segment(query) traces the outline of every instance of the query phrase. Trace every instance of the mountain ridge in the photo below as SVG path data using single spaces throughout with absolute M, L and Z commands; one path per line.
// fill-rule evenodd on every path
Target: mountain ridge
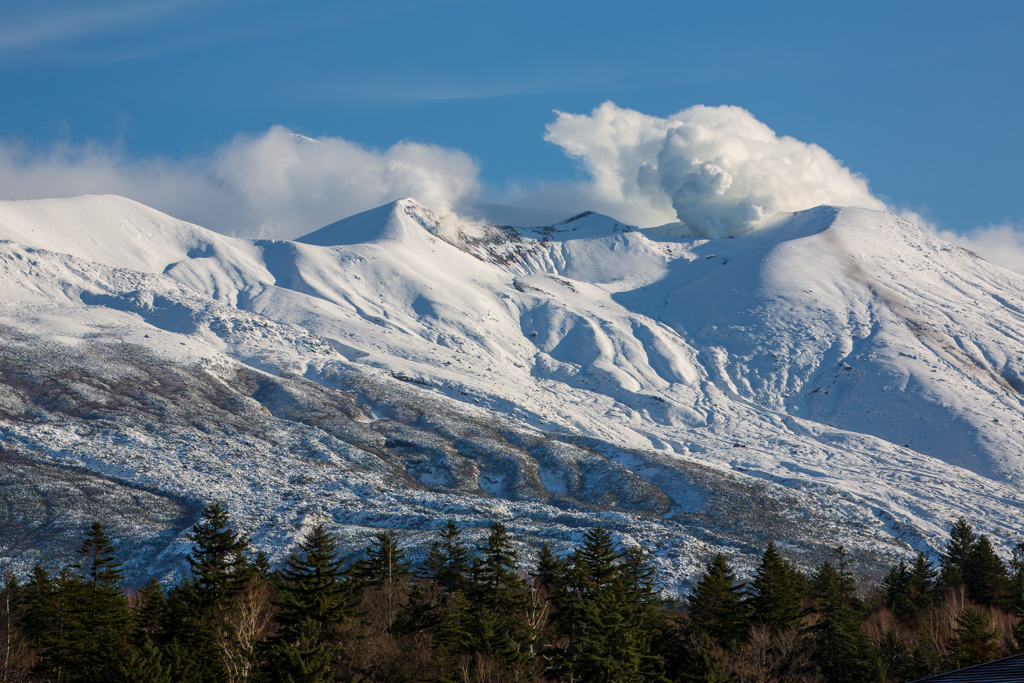
M 712 546 L 746 558 L 752 539 L 766 536 L 749 515 L 770 506 L 763 491 L 789 502 L 772 524 L 788 527 L 801 509 L 813 510 L 817 537 L 794 541 L 808 557 L 842 541 L 862 553 L 901 554 L 937 543 L 948 520 L 963 513 L 986 532 L 1008 540 L 1024 520 L 1017 487 L 1022 475 L 1024 359 L 1016 330 L 1024 315 L 1018 277 L 891 215 L 869 210 L 821 207 L 779 217 L 757 231 L 720 241 L 673 238 L 588 212 L 551 226 L 499 226 L 436 216 L 408 198 L 332 224 L 292 242 L 222 237 L 126 200 L 102 198 L 0 204 L 0 282 L 9 296 L 0 313 L 4 330 L 53 346 L 53 359 L 73 375 L 95 373 L 68 349 L 130 347 L 139 358 L 160 359 L 204 394 L 227 392 L 200 422 L 226 444 L 189 445 L 197 462 L 212 471 L 231 471 L 219 452 L 252 449 L 306 472 L 306 450 L 272 436 L 272 423 L 315 446 L 317 463 L 347 461 L 344 490 L 419 491 L 416 504 L 518 509 L 529 537 L 573 538 L 574 531 L 544 510 L 572 509 L 576 526 L 605 519 L 587 500 L 607 500 L 625 541 L 645 538 L 661 550 L 661 571 L 679 583 Z M 85 417 L 59 411 L 36 394 L 7 382 L 0 389 L 0 446 L 47 463 L 70 462 L 179 496 L 201 497 L 204 487 L 180 482 L 157 454 L 146 475 L 129 447 L 104 456 L 90 443 L 76 442 L 84 456 L 44 446 L 41 433 L 93 431 Z M 317 496 L 337 501 L 324 479 L 295 501 L 252 488 L 220 489 L 258 543 L 278 537 L 272 519 L 298 519 Z M 125 443 L 138 442 L 138 406 L 96 409 Z M 333 513 L 326 501 L 318 511 L 358 538 L 367 528 L 356 507 Z M 249 446 L 222 402 L 267 425 Z M 463 415 L 479 432 L 461 432 L 430 412 Z M 709 511 L 733 495 L 750 509 L 715 516 Z M 153 566 L 173 567 L 181 533 Z M 163 394 L 176 425 L 190 413 Z M 102 235 L 119 235 L 124 243 L 99 254 Z M 94 387 L 114 406 L 118 392 Z M 252 482 L 264 465 L 245 465 Z M 487 514 L 462 512 L 475 525 Z M 141 359 L 132 372 L 151 374 Z

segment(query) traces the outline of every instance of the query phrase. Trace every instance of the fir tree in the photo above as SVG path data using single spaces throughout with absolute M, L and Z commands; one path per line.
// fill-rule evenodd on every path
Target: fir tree
M 332 680 L 331 666 L 337 655 L 338 626 L 352 615 L 349 592 L 344 582 L 343 561 L 338 555 L 337 542 L 322 526 L 318 524 L 291 555 L 277 575 L 275 600 L 279 629 L 269 644 L 268 669 L 272 680 L 311 683 Z
M 924 553 L 919 551 L 915 558 L 909 584 L 909 600 L 919 614 L 934 603 L 935 582 L 936 572 L 933 565 L 926 557 Z
M 899 681 L 912 680 L 912 655 L 909 647 L 900 640 L 895 629 L 889 628 L 883 632 L 877 646 L 881 668 L 885 681 Z
M 32 569 L 29 580 L 20 593 L 24 615 L 19 625 L 22 631 L 32 646 L 40 651 L 45 651 L 57 639 L 59 614 L 56 586 L 48 571 L 41 565 L 37 564 Z
M 162 624 L 166 609 L 166 594 L 161 583 L 154 577 L 152 577 L 138 593 L 136 604 L 132 616 L 132 641 L 137 647 L 141 647 L 147 641 L 157 642 L 161 634 Z
M 964 564 L 963 577 L 970 600 L 983 605 L 999 605 L 1008 600 L 1010 591 L 1009 580 L 1005 565 L 995 552 L 987 536 L 981 534 L 973 544 Z
M 745 637 L 748 625 L 746 611 L 742 600 L 743 586 L 737 583 L 733 568 L 729 565 L 724 555 L 717 553 L 707 564 L 703 573 L 698 579 L 693 591 L 688 600 L 687 611 L 692 629 L 706 633 L 721 647 L 727 649 L 734 643 Z
M 526 618 L 529 596 L 524 583 L 518 574 L 518 555 L 506 527 L 500 522 L 494 522 L 485 544 L 478 549 L 480 556 L 472 563 L 472 585 L 467 596 L 471 605 L 471 630 L 474 649 L 510 664 L 520 664 L 526 661 L 534 634 Z
M 165 665 L 163 655 L 157 646 L 150 640 L 146 640 L 139 648 L 129 650 L 128 656 L 118 663 L 117 669 L 111 682 L 138 683 L 175 683 L 177 679 L 173 678 L 169 667 Z
M 252 577 L 246 555 L 249 540 L 239 534 L 231 527 L 226 509 L 218 502 L 205 507 L 201 514 L 201 520 L 193 526 L 189 538 L 194 544 L 193 550 L 186 559 L 191 569 L 193 582 L 191 588 L 196 607 L 202 612 L 220 612 L 226 609 L 233 598 Z
M 750 586 L 747 601 L 750 610 L 752 622 L 765 625 L 776 633 L 793 626 L 801 614 L 801 598 L 796 578 L 797 570 L 779 554 L 774 542 L 768 543 Z
M 855 593 L 855 584 L 849 572 L 845 548 L 841 546 L 836 549 L 837 567 L 825 561 L 815 576 L 814 586 L 819 616 L 817 622 L 808 629 L 813 641 L 813 659 L 815 667 L 827 683 L 856 683 L 872 679 L 877 667 L 875 651 L 860 627 L 860 602 Z
M 218 642 L 232 639 L 232 627 L 228 620 L 236 598 L 255 575 L 247 559 L 248 541 L 231 527 L 227 511 L 220 503 L 214 503 L 205 507 L 198 522 L 192 527 L 189 538 L 194 544 L 192 552 L 186 557 L 192 575 L 168 597 L 168 614 L 171 627 L 170 637 L 177 643 L 173 656 L 169 656 L 169 665 L 173 678 L 203 682 L 224 680 L 226 674 Z
M 82 558 L 80 563 L 71 567 L 80 571 L 80 577 L 65 584 L 67 603 L 67 625 L 64 631 L 60 665 L 70 673 L 69 680 L 100 683 L 116 679 L 119 665 L 130 655 L 126 644 L 129 628 L 129 615 L 127 601 L 121 585 L 122 578 L 121 563 L 116 559 L 113 546 L 99 522 L 94 522 L 77 552 Z
M 353 570 L 353 576 L 364 586 L 388 586 L 406 581 L 411 575 L 411 569 L 405 557 L 404 550 L 400 548 L 394 533 L 388 530 L 382 530 L 375 533 L 364 558 L 355 563 Z
M 998 645 L 999 631 L 991 627 L 988 611 L 967 605 L 957 617 L 957 627 L 952 641 L 949 645 L 950 652 L 946 660 L 947 668 L 954 669 L 975 665 L 998 658 L 1002 654 Z
M 1024 542 L 1017 542 L 1014 546 L 1011 559 L 1009 563 L 1009 591 L 1007 605 L 1012 609 L 1019 614 L 1024 610 Z
M 439 534 L 440 538 L 431 544 L 425 564 L 426 577 L 444 590 L 446 594 L 451 595 L 458 591 L 465 591 L 469 584 L 468 575 L 470 568 L 469 550 L 461 540 L 461 530 L 452 520 L 448 520 L 445 527 Z
M 633 604 L 629 586 L 609 532 L 596 527 L 587 532 L 583 545 L 573 553 L 566 576 L 569 591 L 559 611 L 564 633 L 569 637 L 568 645 L 559 656 L 555 671 L 564 679 L 612 681 L 641 681 L 641 659 L 646 649 L 634 613 L 638 605 Z
M 900 619 L 906 620 L 915 618 L 932 603 L 934 572 L 932 565 L 920 551 L 911 566 L 902 560 L 891 568 L 883 581 L 883 587 L 885 591 L 885 605 Z
M 941 567 L 938 580 L 940 594 L 946 594 L 958 588 L 964 583 L 964 573 L 967 560 L 977 538 L 972 527 L 964 518 L 960 517 L 954 522 L 950 531 L 950 536 L 942 556 Z
M 543 587 L 553 596 L 564 582 L 566 570 L 566 562 L 555 556 L 548 544 L 543 543 L 538 554 L 538 562 L 536 571 L 533 575 L 538 585 Z
M 461 654 L 471 650 L 473 642 L 472 624 L 470 619 L 471 605 L 462 591 L 458 590 L 449 597 L 444 606 L 435 636 L 436 649 L 444 666 L 453 667 Z
M 633 546 L 623 551 L 620 558 L 621 599 L 625 608 L 630 636 L 628 640 L 634 644 L 638 664 L 637 668 L 643 681 L 662 681 L 666 666 L 666 650 L 671 644 L 669 623 L 664 608 L 664 601 L 655 584 L 655 569 L 650 560 L 650 556 L 639 546 Z

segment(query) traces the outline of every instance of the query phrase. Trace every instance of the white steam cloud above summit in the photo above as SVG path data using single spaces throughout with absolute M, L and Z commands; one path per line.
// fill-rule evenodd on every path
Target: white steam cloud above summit
M 305 138 L 277 125 L 257 136 L 239 135 L 207 156 L 179 161 L 131 158 L 117 146 L 62 144 L 40 152 L 14 142 L 0 142 L 0 199 L 30 199 L 108 193 L 122 195 L 213 230 L 247 236 L 294 238 L 347 216 L 408 195 L 444 215 L 465 209 L 469 214 L 480 200 L 548 210 L 567 217 L 582 210 L 593 210 L 642 227 L 682 222 L 694 237 L 720 237 L 748 231 L 773 214 L 827 204 L 886 209 L 885 204 L 870 193 L 866 179 L 849 170 L 820 146 L 778 135 L 743 108 L 694 106 L 662 119 L 605 102 L 587 115 L 557 112 L 544 137 L 582 165 L 587 179 L 510 187 L 507 191 L 485 190 L 475 161 L 463 151 L 405 141 L 379 151 L 339 137 Z M 939 235 L 975 250 L 996 263 L 1024 273 L 1024 238 L 1016 225 L 982 227 L 962 236 L 946 231 Z
M 426 144 L 400 142 L 385 150 L 370 149 L 341 138 L 327 137 L 314 141 L 276 125 L 258 137 L 240 135 L 208 157 L 177 162 L 158 159 L 130 160 L 118 150 L 97 146 L 58 146 L 40 155 L 15 144 L 0 145 L 0 190 L 6 198 L 40 198 L 108 193 L 126 196 L 178 217 L 221 232 L 292 238 L 344 217 L 410 195 L 444 215 L 454 205 L 479 194 L 478 165 L 466 153 Z
M 695 236 L 718 237 L 748 231 L 773 214 L 827 204 L 885 209 L 885 204 L 871 195 L 866 180 L 850 171 L 821 147 L 786 136 L 780 137 L 743 108 L 695 106 L 665 118 L 650 116 L 606 102 L 586 116 L 557 112 L 557 119 L 547 127 L 546 139 L 580 162 L 592 179 L 576 190 L 591 197 L 595 209 L 643 226 L 681 221 Z

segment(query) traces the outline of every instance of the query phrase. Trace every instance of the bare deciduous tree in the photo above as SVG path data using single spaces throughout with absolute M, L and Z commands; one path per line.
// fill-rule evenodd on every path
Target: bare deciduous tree
M 261 582 L 249 586 L 236 598 L 217 642 L 230 683 L 242 683 L 250 679 L 255 663 L 255 646 L 268 636 L 274 611 L 269 587 Z

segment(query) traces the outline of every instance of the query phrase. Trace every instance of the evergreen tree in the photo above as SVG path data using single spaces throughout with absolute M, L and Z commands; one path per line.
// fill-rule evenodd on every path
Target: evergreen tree
M 537 583 L 548 591 L 549 595 L 555 594 L 564 581 L 567 566 L 565 561 L 555 556 L 548 544 L 544 543 L 538 553 L 538 562 L 536 571 L 533 575 Z
M 911 570 L 905 561 L 901 560 L 896 565 L 892 566 L 883 580 L 883 587 L 885 591 L 885 604 L 898 618 L 903 619 L 914 615 L 913 605 L 909 601 L 909 589 Z
M 919 551 L 915 558 L 909 584 L 909 600 L 919 614 L 934 603 L 935 582 L 936 572 L 933 565 L 926 557 L 924 553 Z
M 168 652 L 168 664 L 172 677 L 179 680 L 191 679 L 201 683 L 224 680 L 227 675 L 218 643 L 231 640 L 233 628 L 230 619 L 235 600 L 255 576 L 247 557 L 248 540 L 232 528 L 227 511 L 219 502 L 204 507 L 199 521 L 192 527 L 189 538 L 193 543 L 193 551 L 186 557 L 192 575 L 168 596 L 168 618 L 172 643 L 177 642 L 172 652 Z
M 1000 605 L 1008 600 L 1010 592 L 1009 579 L 1005 565 L 995 552 L 987 536 L 981 534 L 973 544 L 964 564 L 963 577 L 970 600 L 983 605 Z
M 22 607 L 25 614 L 19 624 L 21 630 L 33 648 L 43 654 L 56 641 L 59 631 L 59 602 L 55 583 L 46 569 L 37 563 L 33 568 L 28 582 L 21 592 Z
M 884 681 L 901 681 L 912 680 L 912 655 L 910 649 L 899 638 L 895 630 L 890 628 L 883 632 L 877 646 L 881 669 Z
M 529 594 L 523 581 L 518 574 L 518 555 L 505 525 L 500 522 L 494 522 L 485 544 L 478 549 L 479 555 L 472 565 L 472 585 L 467 596 L 471 606 L 470 630 L 474 649 L 511 665 L 520 665 L 528 660 L 534 634 L 528 622 L 527 613 Z
M 425 564 L 426 577 L 442 588 L 450 596 L 457 591 L 465 591 L 469 584 L 468 575 L 470 568 L 469 550 L 461 540 L 461 530 L 450 518 L 439 534 L 440 538 L 431 544 Z
M 522 596 L 523 583 L 518 574 L 518 553 L 504 524 L 496 521 L 492 526 L 485 545 L 479 548 L 480 556 L 473 565 L 472 572 L 476 592 L 488 607 L 497 609 L 515 604 Z
M 204 508 L 201 514 L 201 520 L 193 526 L 189 538 L 194 544 L 193 550 L 186 558 L 192 573 L 191 598 L 201 613 L 218 613 L 227 609 L 232 599 L 252 577 L 246 553 L 248 549 L 248 539 L 234 531 L 230 525 L 228 513 L 220 503 L 212 503 Z
M 796 578 L 797 570 L 779 554 L 774 542 L 769 542 L 750 586 L 747 602 L 749 606 L 752 621 L 766 626 L 776 633 L 789 628 L 797 621 L 801 612 L 801 599 Z
M 890 608 L 897 617 L 904 620 L 915 618 L 932 603 L 935 573 L 932 566 L 923 553 L 919 552 L 912 565 L 908 565 L 905 561 L 901 561 L 890 569 L 883 581 L 885 592 L 885 605 Z
M 409 579 L 411 575 L 411 568 L 405 557 L 404 550 L 400 548 L 394 533 L 389 530 L 384 530 L 376 532 L 367 551 L 366 557 L 355 563 L 353 573 L 357 581 L 364 586 L 391 586 L 397 583 L 401 583 Z
M 1024 611 L 1024 542 L 1017 542 L 1014 546 L 1011 559 L 1009 565 L 1009 591 L 1007 603 L 1008 607 L 1019 614 Z
M 564 631 L 569 638 L 568 646 L 560 654 L 555 671 L 564 679 L 612 681 L 640 681 L 640 659 L 643 644 L 638 642 L 631 618 L 632 605 L 628 605 L 627 586 L 611 536 L 605 529 L 593 528 L 587 532 L 583 545 L 574 552 L 566 575 L 569 591 L 560 611 Z
M 946 660 L 947 668 L 954 669 L 971 666 L 995 659 L 1002 655 L 998 643 L 1000 632 L 991 627 L 989 615 L 986 610 L 967 605 L 957 617 L 957 627 L 952 641 L 949 645 L 950 652 Z
M 941 665 L 941 660 L 934 643 L 933 639 L 923 632 L 918 632 L 910 650 L 910 660 L 909 669 L 906 675 L 906 679 L 913 680 L 926 677 L 947 669 Z
M 849 571 L 845 548 L 841 546 L 836 549 L 837 565 L 833 565 L 826 561 L 821 566 L 814 579 L 815 596 L 817 600 L 818 621 L 808 628 L 813 641 L 813 660 L 815 668 L 827 683 L 856 683 L 872 679 L 877 667 L 874 649 L 860 628 L 861 604 L 855 593 L 855 583 Z
M 718 553 L 707 563 L 704 573 L 699 577 L 687 604 L 687 610 L 692 629 L 706 633 L 721 647 L 727 649 L 734 643 L 744 638 L 748 627 L 746 610 L 742 600 L 743 587 L 737 583 L 734 571 L 722 554 Z
M 166 609 L 166 594 L 161 583 L 154 577 L 152 577 L 138 593 L 136 604 L 132 616 L 132 641 L 136 646 L 141 648 L 146 641 L 158 642 L 161 636 L 162 624 Z
M 268 671 L 272 680 L 295 683 L 318 683 L 332 680 L 332 664 L 338 653 L 338 627 L 352 615 L 349 592 L 344 582 L 343 561 L 338 555 L 337 542 L 321 525 L 317 525 L 289 557 L 277 576 L 275 604 L 277 608 L 278 631 L 269 644 Z
M 126 658 L 119 662 L 111 682 L 136 683 L 176 683 L 177 679 L 173 678 L 169 667 L 165 665 L 162 653 L 152 640 L 147 640 L 137 649 L 130 649 Z
M 130 656 L 126 642 L 129 630 L 129 616 L 127 600 L 121 585 L 122 579 L 121 563 L 116 560 L 113 546 L 99 522 L 94 522 L 77 552 L 81 557 L 81 562 L 71 567 L 80 571 L 80 576 L 66 583 L 64 587 L 67 604 L 67 623 L 63 633 L 61 652 L 58 658 L 60 666 L 68 671 L 70 681 L 103 683 L 116 679 L 119 665 Z
M 963 517 L 959 517 L 953 524 L 950 533 L 941 561 L 941 566 L 938 581 L 938 587 L 941 594 L 946 594 L 958 588 L 964 583 L 964 574 L 966 563 L 977 538 L 972 527 Z
M 458 590 L 450 596 L 445 604 L 436 632 L 436 649 L 443 665 L 450 667 L 454 666 L 460 654 L 468 652 L 472 649 L 473 641 L 472 625 L 470 616 L 471 606 L 468 600 L 462 591 Z
M 620 557 L 621 599 L 625 609 L 630 634 L 628 641 L 634 643 L 639 672 L 643 681 L 662 681 L 666 668 L 667 650 L 672 644 L 671 631 L 664 608 L 665 602 L 655 584 L 655 569 L 650 560 L 650 556 L 639 546 L 633 546 L 623 551 Z

